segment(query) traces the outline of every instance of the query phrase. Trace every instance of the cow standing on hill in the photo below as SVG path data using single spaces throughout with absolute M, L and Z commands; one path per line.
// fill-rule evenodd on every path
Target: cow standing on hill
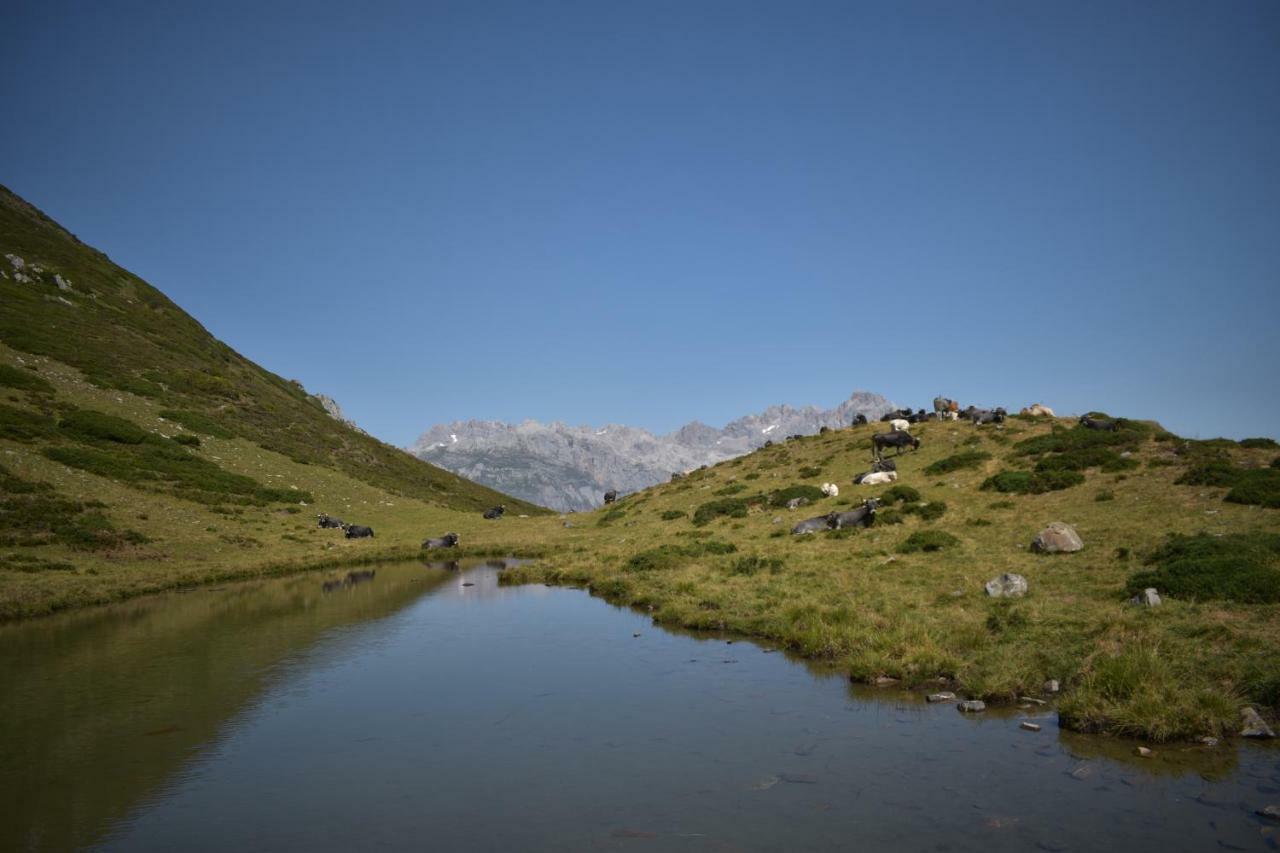
M 900 455 L 904 447 L 911 446 L 913 450 L 918 450 L 921 445 L 920 439 L 913 436 L 906 432 L 891 432 L 887 433 L 877 433 L 872 436 L 873 457 L 878 460 L 882 458 L 884 448 L 893 447 L 897 448 L 896 455 Z
M 605 504 L 609 504 L 614 503 L 617 499 L 617 494 L 616 490 L 610 490 L 605 492 L 603 498 Z
M 500 520 L 505 512 L 505 505 L 500 505 L 486 510 L 483 515 L 483 518 L 489 520 Z

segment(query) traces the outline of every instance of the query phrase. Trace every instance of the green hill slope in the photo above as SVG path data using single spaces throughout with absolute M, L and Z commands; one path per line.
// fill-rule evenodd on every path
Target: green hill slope
M 487 506 L 503 503 L 512 514 L 538 515 L 547 511 L 481 486 L 405 454 L 330 417 L 315 396 L 237 354 L 154 288 L 81 242 L 29 204 L 0 186 L 0 432 L 0 618 L 250 571 L 251 567 L 312 561 L 341 544 L 312 532 L 316 510 L 397 532 L 397 545 L 445 526 L 456 530 Z

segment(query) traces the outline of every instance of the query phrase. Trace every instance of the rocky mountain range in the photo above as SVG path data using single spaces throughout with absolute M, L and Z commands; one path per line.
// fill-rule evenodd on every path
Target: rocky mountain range
M 667 480 L 671 475 L 747 453 L 770 441 L 794 434 L 813 435 L 823 427 L 847 427 L 858 413 L 874 420 L 896 406 L 880 394 L 858 391 L 834 408 L 773 406 L 760 413 L 741 417 L 719 429 L 694 421 L 667 435 L 656 435 L 644 429 L 616 424 L 597 427 L 526 421 L 518 424 L 472 420 L 436 425 L 425 432 L 407 450 L 415 456 L 474 481 L 532 502 L 563 511 L 599 507 L 604 492 L 613 488 L 623 495 Z

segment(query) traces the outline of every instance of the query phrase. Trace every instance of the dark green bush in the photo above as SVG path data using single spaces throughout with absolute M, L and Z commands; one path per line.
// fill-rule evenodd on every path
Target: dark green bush
M 1230 489 L 1224 499 L 1228 502 L 1262 506 L 1269 508 L 1280 508 L 1280 471 L 1273 467 L 1261 469 L 1247 469 L 1235 467 L 1227 461 L 1217 460 L 1193 466 L 1175 481 L 1176 484 L 1217 487 Z
M 957 546 L 961 543 L 957 538 L 945 532 L 936 530 L 922 530 L 913 533 L 897 547 L 897 552 L 904 554 L 918 552 L 933 552 Z
M 734 545 L 714 540 L 709 540 L 686 545 L 667 544 L 642 551 L 630 557 L 624 565 L 624 570 L 630 572 L 656 571 L 673 569 L 693 559 L 710 555 L 721 555 L 735 553 L 737 549 Z
M 194 432 L 217 438 L 228 439 L 234 438 L 235 434 L 209 417 L 196 412 L 173 410 L 164 410 L 159 413 L 161 417 L 179 424 Z
M 989 519 L 981 518 L 969 519 L 966 523 L 970 526 L 975 527 L 989 527 L 994 524 Z
M 1037 494 L 1069 488 L 1084 482 L 1084 476 L 1077 471 L 1038 471 L 1034 472 L 1005 470 L 989 478 L 979 487 L 984 490 L 993 490 L 1004 493 L 1029 494 Z
M 79 439 L 94 441 L 107 441 L 121 444 L 136 445 L 145 441 L 150 434 L 129 420 L 97 411 L 85 409 L 79 409 L 72 412 L 61 420 L 59 427 L 65 432 Z
M 776 558 L 766 558 L 755 555 L 747 555 L 739 558 L 732 563 L 729 569 L 729 574 L 750 576 L 762 571 L 767 571 L 772 574 L 776 574 L 784 570 L 785 566 L 783 560 Z
M 37 412 L 0 404 L 0 437 L 23 442 L 53 435 L 54 419 Z
M 748 488 L 743 484 L 733 483 L 712 492 L 713 495 L 722 496 L 729 496 L 741 493 Z
M 719 517 L 746 518 L 748 513 L 748 505 L 744 499 L 730 497 L 707 502 L 699 506 L 695 511 L 693 518 L 693 523 L 698 526 L 702 526 Z
M 933 501 L 923 504 L 911 504 L 904 507 L 903 512 L 917 515 L 924 521 L 933 521 L 941 517 L 947 511 L 947 505 L 941 501 Z
M 603 514 L 597 521 L 597 526 L 603 527 L 608 526 L 615 521 L 625 517 L 627 510 L 620 508 L 613 508 Z
M 1243 448 L 1260 449 L 1274 449 L 1280 446 L 1274 439 L 1265 437 L 1244 438 L 1237 443 Z
M 756 480 L 760 478 L 760 474 L 757 472 L 753 472 L 745 475 L 743 480 L 751 481 Z
M 194 435 L 186 433 L 174 436 L 173 440 L 179 444 L 186 446 L 197 447 L 201 445 L 200 439 Z
M 1280 602 L 1280 534 L 1272 533 L 1233 534 L 1217 536 L 1202 533 L 1194 535 L 1171 535 L 1168 541 L 1144 561 L 1156 568 L 1133 574 L 1126 587 L 1131 595 L 1149 587 L 1175 598 L 1202 600 L 1225 600 L 1250 604 Z
M 769 496 L 769 505 L 775 507 L 785 507 L 790 500 L 802 497 L 814 502 L 820 500 L 825 497 L 820 488 L 809 485 L 793 485 L 778 491 L 772 492 Z
M 909 486 L 901 485 L 895 485 L 882 494 L 880 498 L 882 505 L 887 506 L 894 503 L 914 503 L 921 500 L 921 495 L 917 490 Z
M 934 462 L 923 470 L 926 475 L 937 476 L 959 470 L 978 467 L 992 458 L 992 454 L 984 451 L 964 451 Z
M 1270 468 L 1275 469 L 1280 469 L 1280 456 L 1278 456 L 1272 460 L 1270 464 Z
M 686 517 L 687 513 L 681 510 L 672 509 L 662 512 L 660 518 L 665 521 L 670 521 Z
M 1036 465 L 1036 471 L 1083 471 L 1087 469 L 1097 467 L 1106 472 L 1115 472 L 1133 469 L 1140 465 L 1136 459 L 1124 457 L 1111 448 L 1105 447 L 1087 447 L 1044 456 Z
M 822 472 L 821 468 L 813 466 L 806 466 L 799 469 L 798 474 L 801 479 L 810 479 L 820 476 Z
M 14 388 L 19 390 L 50 394 L 54 392 L 53 386 L 41 377 L 28 370 L 13 367 L 9 365 L 0 364 L 0 387 Z

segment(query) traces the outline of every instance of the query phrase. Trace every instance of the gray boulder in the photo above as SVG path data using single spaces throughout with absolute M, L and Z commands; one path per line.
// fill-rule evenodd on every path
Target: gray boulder
M 1031 544 L 1032 550 L 1042 553 L 1071 553 L 1079 551 L 1083 548 L 1083 542 L 1076 530 L 1070 525 L 1060 522 L 1052 522 L 1036 535 Z
M 1247 706 L 1241 710 L 1242 727 L 1240 733 L 1241 737 L 1260 738 L 1274 738 L 1275 734 L 1254 708 Z
M 986 594 L 991 597 L 1002 598 L 1020 598 L 1028 592 L 1028 584 L 1026 578 L 1019 574 L 1006 573 L 985 583 Z
M 975 713 L 985 711 L 986 706 L 984 701 L 976 700 L 966 700 L 959 703 L 957 707 L 961 712 L 968 713 Z
M 1162 600 L 1155 588 L 1146 588 L 1139 594 L 1130 599 L 1130 603 L 1139 606 L 1154 607 L 1162 605 Z

